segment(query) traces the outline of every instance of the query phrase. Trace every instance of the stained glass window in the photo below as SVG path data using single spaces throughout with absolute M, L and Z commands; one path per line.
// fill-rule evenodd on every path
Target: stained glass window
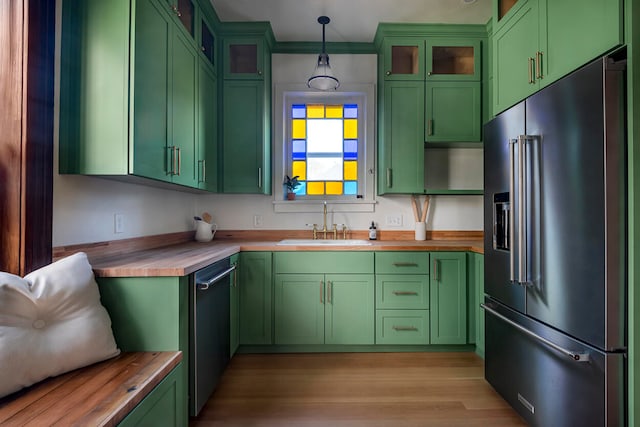
M 294 192 L 300 196 L 354 196 L 358 195 L 359 155 L 358 145 L 359 111 L 358 104 L 318 104 L 291 104 L 290 143 L 290 163 L 292 176 L 298 176 L 301 184 Z

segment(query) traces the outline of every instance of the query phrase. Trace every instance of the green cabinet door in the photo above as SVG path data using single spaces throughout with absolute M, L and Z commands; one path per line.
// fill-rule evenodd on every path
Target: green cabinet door
M 466 252 L 431 252 L 430 288 L 431 344 L 467 344 L 467 289 Z
M 329 344 L 374 344 L 375 340 L 374 275 L 340 274 L 326 274 L 326 281 L 325 319 L 324 323 L 325 329 L 324 343 Z
M 171 65 L 172 96 L 171 101 L 171 146 L 171 160 L 172 182 L 191 187 L 198 187 L 196 172 L 196 158 L 197 154 L 196 145 L 196 87 L 197 55 L 194 47 L 181 31 L 174 29 L 173 34 Z
M 225 80 L 223 87 L 223 138 L 222 145 L 223 167 L 222 188 L 224 193 L 244 193 L 269 194 L 271 189 L 267 187 L 267 181 L 265 177 L 268 172 L 266 156 L 265 141 L 268 142 L 264 127 L 266 111 L 264 107 L 265 94 L 264 81 L 260 80 Z
M 263 80 L 268 73 L 266 71 L 266 59 L 265 44 L 262 38 L 251 38 L 242 37 L 238 38 L 226 38 L 224 41 L 224 79 L 234 79 Z
M 428 38 L 426 41 L 426 79 L 429 81 L 480 81 L 481 77 L 480 44 L 480 40 L 476 39 L 452 38 Z
M 241 252 L 240 257 L 239 282 L 240 316 L 240 344 L 272 344 L 272 256 L 270 252 Z
M 171 180 L 169 165 L 171 154 L 168 149 L 168 117 L 170 78 L 169 72 L 170 46 L 172 33 L 171 22 L 155 0 L 136 0 L 134 43 L 135 43 L 133 103 L 134 107 L 133 122 L 133 156 L 132 173 L 144 177 L 167 181 Z
M 238 269 L 239 265 L 239 254 L 235 254 L 230 257 L 230 264 L 236 266 L 236 270 L 231 273 L 230 280 L 231 283 L 230 288 L 230 355 L 232 358 L 239 346 L 240 341 L 239 339 L 240 335 L 239 324 L 240 326 L 239 295 L 239 281 L 238 279 L 239 273 Z
M 217 79 L 212 69 L 207 62 L 208 60 L 201 59 L 199 62 L 198 107 L 197 141 L 199 153 L 196 173 L 198 178 L 198 187 L 211 192 L 218 192 L 218 172 L 217 105 L 219 100 L 217 96 Z
M 494 105 L 493 110 L 494 114 L 499 113 L 535 92 L 540 87 L 536 76 L 536 54 L 539 48 L 539 29 L 538 0 L 518 0 L 525 3 L 516 12 L 493 37 L 493 98 Z
M 382 138 L 379 144 L 379 153 L 378 190 L 379 194 L 395 194 L 424 193 L 424 121 L 425 101 L 424 97 L 425 83 L 420 81 L 386 81 L 384 85 L 384 97 L 382 101 Z
M 549 84 L 588 62 L 602 55 L 609 50 L 623 43 L 623 33 L 622 16 L 623 2 L 619 0 L 539 0 L 541 4 L 541 25 L 542 36 L 546 36 L 546 42 L 539 50 L 543 52 L 542 63 L 545 72 L 541 81 L 542 85 Z
M 480 82 L 439 81 L 437 82 L 426 82 L 426 142 L 481 142 L 481 108 L 482 104 Z
M 484 255 L 480 254 L 474 254 L 474 281 L 476 297 L 475 305 L 476 311 L 475 333 L 476 353 L 484 358 L 485 350 L 485 322 L 484 311 L 478 305 L 484 302 Z
M 326 289 L 326 283 L 322 274 L 276 274 L 274 286 L 274 309 L 275 313 L 274 326 L 275 344 L 323 344 L 324 340 Z
M 425 77 L 425 45 L 424 38 L 418 37 L 411 38 L 393 37 L 388 37 L 383 40 L 382 71 L 385 80 L 390 81 L 394 80 L 397 81 L 408 80 L 423 81 Z

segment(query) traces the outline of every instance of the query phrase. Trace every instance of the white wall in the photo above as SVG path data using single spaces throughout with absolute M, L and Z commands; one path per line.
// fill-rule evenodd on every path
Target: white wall
M 305 223 L 322 222 L 320 205 L 317 213 L 296 214 L 288 213 L 274 213 L 272 196 L 250 195 L 198 195 L 143 186 L 90 177 L 57 175 L 57 154 L 54 163 L 53 245 L 57 246 L 111 240 L 189 230 L 193 228 L 193 216 L 208 210 L 221 229 L 303 229 Z M 482 230 L 482 198 L 478 196 L 433 196 L 427 228 L 439 230 Z M 387 215 L 401 215 L 403 221 L 398 230 L 411 230 L 414 226 L 409 196 L 391 197 L 378 197 L 374 213 L 336 213 L 328 218 L 331 223 L 344 223 L 351 229 L 362 230 L 368 228 L 371 221 L 376 221 L 381 229 L 392 229 L 385 225 Z M 332 66 L 340 80 L 345 83 L 376 83 L 376 55 L 331 55 Z M 279 55 L 273 55 L 273 84 L 304 83 L 312 71 L 316 55 Z M 56 99 L 59 100 L 59 31 L 57 31 L 56 76 Z M 124 215 L 123 233 L 114 233 L 114 217 L 115 213 Z M 57 125 L 58 112 L 56 108 L 55 148 L 57 153 L 58 136 Z M 262 225 L 254 227 L 254 216 L 261 217 Z M 58 29 L 60 21 L 60 1 L 58 1 Z M 277 175 L 273 182 L 279 186 L 280 179 Z

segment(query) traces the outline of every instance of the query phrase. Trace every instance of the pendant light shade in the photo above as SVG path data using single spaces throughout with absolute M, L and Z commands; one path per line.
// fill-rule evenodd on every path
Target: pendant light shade
M 320 16 L 318 19 L 318 23 L 322 24 L 322 53 L 319 54 L 316 66 L 313 75 L 308 79 L 307 84 L 309 88 L 326 91 L 331 90 L 336 90 L 340 84 L 337 78 L 333 76 L 329 61 L 329 57 L 325 50 L 325 25 L 329 23 L 330 19 L 325 16 Z

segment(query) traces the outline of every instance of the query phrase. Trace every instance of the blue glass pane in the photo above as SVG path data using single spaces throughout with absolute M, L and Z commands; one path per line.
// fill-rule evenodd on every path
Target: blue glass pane
M 357 181 L 345 181 L 344 184 L 344 194 L 347 195 L 357 195 Z
M 292 118 L 305 118 L 306 116 L 306 106 L 303 104 L 295 104 L 293 105 L 292 106 Z
M 357 159 L 358 157 L 357 153 L 358 149 L 358 141 L 356 140 L 345 140 L 344 143 L 344 158 L 347 159 Z
M 292 143 L 292 155 L 293 159 L 299 160 L 300 159 L 305 159 L 306 155 L 306 141 L 304 140 L 293 140 Z
M 302 195 L 300 196 L 306 195 L 306 182 L 304 181 L 299 181 L 300 185 L 294 191 L 295 194 L 298 195 Z
M 344 107 L 344 118 L 357 118 L 358 116 L 358 108 L 357 104 L 345 104 Z

